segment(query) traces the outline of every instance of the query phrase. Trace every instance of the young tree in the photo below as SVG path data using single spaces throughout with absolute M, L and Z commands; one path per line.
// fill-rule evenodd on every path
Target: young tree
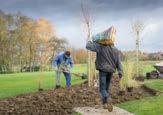
M 143 21 L 139 20 L 137 20 L 133 22 L 132 25 L 132 29 L 136 37 L 136 42 L 135 40 L 136 46 L 136 77 L 140 76 L 139 75 L 139 54 L 140 40 L 140 36 L 142 33 L 144 28 L 144 24 Z
M 47 19 L 41 18 L 39 19 L 38 19 L 36 23 L 36 27 L 35 32 L 37 33 L 36 37 L 37 35 L 37 40 L 39 45 L 38 48 L 39 57 L 40 63 L 40 68 L 41 74 L 39 78 L 39 90 L 43 89 L 41 87 L 41 86 L 43 79 L 42 81 L 43 77 L 43 69 L 45 69 L 47 64 L 49 60 L 49 55 L 50 57 L 49 52 L 50 52 L 49 43 L 50 39 L 54 36 L 54 32 L 53 27 L 50 21 L 45 20 Z
M 50 41 L 49 43 L 50 39 L 54 36 L 54 30 L 52 25 L 51 22 L 46 20 L 47 19 L 41 18 L 37 20 L 37 26 L 36 30 L 37 36 L 37 40 L 39 45 L 38 50 L 40 55 L 41 67 L 42 65 L 41 69 L 43 69 L 43 65 L 45 66 L 48 61 L 49 57 L 50 45 Z
M 95 66 L 94 62 L 95 58 L 93 55 L 94 55 L 94 53 L 89 51 L 88 49 L 87 52 L 87 70 L 88 80 L 88 84 L 89 86 L 93 86 L 94 82 L 94 79 L 96 75 Z M 87 41 L 90 41 L 91 39 L 91 22 L 90 13 L 88 9 L 88 6 L 82 2 L 81 5 L 81 10 L 83 15 L 85 26 L 86 24 L 87 37 Z

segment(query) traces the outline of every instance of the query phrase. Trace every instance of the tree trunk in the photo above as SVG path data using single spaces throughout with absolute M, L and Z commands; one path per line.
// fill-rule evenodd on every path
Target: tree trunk
M 32 61 L 32 48 L 31 43 L 30 41 L 29 50 L 29 72 L 33 71 L 32 70 L 32 63 L 31 65 Z M 31 39 L 30 40 L 31 42 Z
M 136 61 L 136 76 L 139 77 L 139 32 L 137 32 L 136 46 L 136 58 L 137 56 Z

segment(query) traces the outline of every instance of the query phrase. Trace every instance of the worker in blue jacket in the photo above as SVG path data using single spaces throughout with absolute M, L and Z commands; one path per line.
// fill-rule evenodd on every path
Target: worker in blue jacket
M 61 73 L 63 73 L 65 77 L 67 89 L 68 88 L 71 86 L 71 71 L 73 67 L 73 61 L 72 57 L 69 56 L 71 55 L 70 51 L 66 51 L 64 52 L 60 52 L 55 58 L 53 62 L 54 69 L 56 72 L 56 88 L 60 88 L 61 87 L 60 80 Z

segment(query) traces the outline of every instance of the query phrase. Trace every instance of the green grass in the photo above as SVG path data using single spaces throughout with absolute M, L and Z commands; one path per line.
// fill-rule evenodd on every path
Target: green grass
M 130 112 L 135 114 L 136 115 L 162 115 L 163 111 L 163 96 L 156 96 L 154 97 L 150 97 L 144 98 L 140 100 L 133 101 L 122 103 L 118 105 L 116 105 L 124 109 L 129 111 Z
M 139 69 L 140 68 L 140 73 L 139 74 L 141 74 L 141 75 L 146 76 L 146 74 L 147 72 L 150 72 L 154 70 L 157 70 L 152 66 L 157 63 L 158 61 L 140 61 L 139 63 L 140 63 Z M 135 64 L 135 69 L 136 69 L 136 64 Z M 124 62 L 121 63 L 124 65 Z M 136 63 L 136 62 L 135 62 Z M 135 71 L 136 71 L 136 70 Z
M 27 73 L 23 73 L 5 74 L 1 74 L 0 77 L 0 98 L 2 98 L 14 96 L 21 94 L 32 92 L 34 92 L 38 91 L 38 82 L 41 75 L 42 83 L 42 85 L 41 85 L 44 90 L 45 88 L 45 90 L 54 88 L 55 84 L 55 72 L 53 71 L 49 71 L 51 72 L 44 72 L 40 73 L 40 72 Z M 75 69 L 74 67 L 73 72 L 77 73 L 80 72 L 85 72 L 86 70 L 86 66 L 83 64 L 79 64 L 81 65 L 75 65 Z M 85 80 L 81 80 L 81 78 L 72 75 L 72 85 L 79 84 L 83 82 Z M 65 86 L 65 80 L 63 74 L 61 77 L 61 85 L 64 86 Z
M 41 75 L 42 77 L 43 81 L 42 85 L 43 89 L 50 89 L 54 88 L 55 84 L 54 81 L 55 76 L 55 72 L 53 71 L 49 71 L 51 72 L 43 72 L 42 74 L 39 72 L 28 73 L 24 73 L 4 74 L 0 74 L 0 98 L 3 98 L 10 97 L 25 93 L 34 92 L 38 91 L 38 81 Z M 163 114 L 163 108 L 162 110 L 163 104 L 162 105 L 163 100 L 163 96 L 158 96 L 154 97 L 149 97 L 139 100 L 128 102 L 123 103 L 116 105 L 136 114 L 137 115 L 161 115 L 162 112 Z M 162 91 L 163 89 L 163 80 L 159 79 L 157 80 L 146 80 L 145 83 L 148 87 L 154 88 L 154 89 Z M 149 71 L 155 70 L 152 65 L 157 62 L 147 61 L 149 62 L 141 62 L 141 65 L 144 76 L 146 72 L 151 72 Z M 86 64 L 77 64 L 79 65 L 75 65 L 75 67 L 73 70 L 74 73 L 85 73 L 86 71 Z M 83 82 L 79 77 L 72 76 L 72 85 L 79 84 Z M 61 81 L 62 86 L 65 86 L 65 80 L 63 75 L 62 74 Z
M 147 97 L 140 100 L 132 101 L 123 103 L 116 105 L 131 112 L 135 114 L 136 115 L 162 115 L 163 111 L 163 94 L 159 95 L 161 96 Z M 145 80 L 144 84 L 148 87 L 163 92 L 163 79 L 154 79 L 150 80 Z
M 158 62 L 159 61 L 140 61 L 140 67 L 141 71 L 140 69 L 142 75 L 144 75 L 145 76 L 147 72 L 152 72 L 150 71 L 157 70 L 152 66 Z
M 163 79 L 153 79 L 149 80 L 145 80 L 145 83 L 144 84 L 148 87 L 159 91 L 163 92 Z
M 38 83 L 40 76 L 42 77 L 43 81 L 42 85 L 43 89 L 50 89 L 54 88 L 55 83 L 54 82 L 55 76 L 54 78 L 55 74 L 56 73 L 54 71 L 46 72 L 41 73 L 39 72 L 27 73 L 23 73 L 5 74 L 0 74 L 0 98 L 10 97 L 13 96 L 25 93 L 34 92 L 36 92 L 38 89 Z M 78 64 L 74 66 L 73 72 L 75 73 L 82 72 L 80 73 L 85 73 L 86 71 L 86 64 Z M 143 71 L 146 72 L 148 72 L 154 69 L 152 66 L 155 62 L 151 62 L 151 61 L 149 62 L 141 62 L 143 66 L 145 66 Z M 82 82 L 83 82 L 80 78 L 73 76 L 72 77 L 72 85 L 81 83 Z M 63 75 L 61 78 L 61 82 L 62 86 L 65 86 L 65 80 Z

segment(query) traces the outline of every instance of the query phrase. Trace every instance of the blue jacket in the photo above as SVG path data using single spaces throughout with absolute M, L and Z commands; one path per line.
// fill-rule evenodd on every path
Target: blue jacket
M 65 62 L 68 66 L 69 64 L 72 69 L 73 65 L 73 59 L 71 57 L 67 58 L 65 58 L 65 52 L 60 52 L 55 58 L 53 61 L 53 66 L 55 66 L 53 67 L 58 66 L 65 61 Z

